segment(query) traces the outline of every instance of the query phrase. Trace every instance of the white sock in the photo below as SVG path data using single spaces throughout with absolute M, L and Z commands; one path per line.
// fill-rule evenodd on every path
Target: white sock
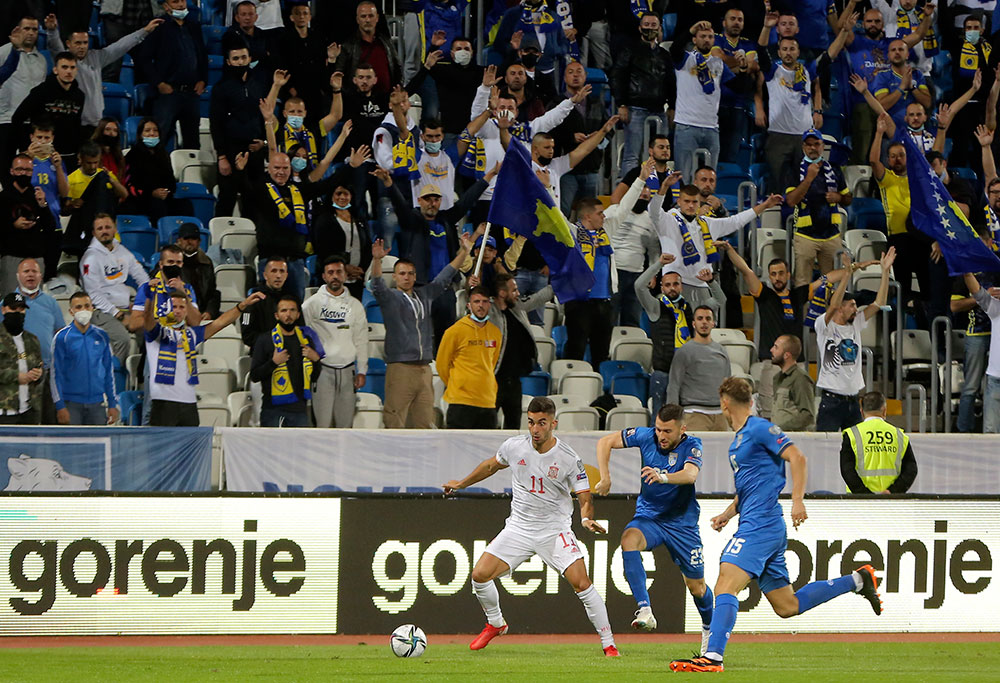
M 482 607 L 488 622 L 492 626 L 498 628 L 504 625 L 504 621 L 499 604 L 499 593 L 493 581 L 482 583 L 472 581 L 473 590 Z
M 861 574 L 856 571 L 852 573 L 852 577 L 854 581 L 855 585 L 855 592 L 860 591 L 863 586 L 863 582 Z
M 577 595 L 584 604 L 588 617 L 594 626 L 601 639 L 602 647 L 606 647 L 614 645 L 614 639 L 609 620 L 605 603 L 602 600 L 593 585 L 578 594 Z

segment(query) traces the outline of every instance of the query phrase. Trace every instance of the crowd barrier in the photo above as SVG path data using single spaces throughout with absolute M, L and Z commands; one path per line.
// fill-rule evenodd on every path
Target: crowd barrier
M 0 572 L 0 632 L 4 635 L 75 635 L 307 633 L 387 634 L 401 623 L 417 623 L 429 633 L 476 633 L 483 616 L 469 585 L 472 567 L 509 512 L 509 501 L 501 495 L 445 499 L 441 496 L 330 494 L 164 494 L 160 496 L 92 493 L 52 495 L 0 494 L 0 547 L 7 570 Z M 995 581 L 993 559 L 1000 550 L 1000 528 L 987 522 L 1000 516 L 1000 498 L 890 498 L 883 500 L 830 496 L 806 499 L 809 520 L 790 535 L 786 556 L 793 587 L 837 576 L 869 561 L 883 580 L 884 615 L 876 617 L 863 599 L 847 594 L 790 621 L 777 617 L 755 587 L 741 594 L 739 631 L 815 632 L 996 631 L 1000 589 Z M 505 616 L 516 633 L 593 633 L 572 587 L 535 558 L 498 582 Z M 635 608 L 623 571 L 618 539 L 634 511 L 634 498 L 616 495 L 598 502 L 596 518 L 609 529 L 606 537 L 580 529 L 576 513 L 574 529 L 596 589 L 606 601 L 614 628 L 625 631 Z M 675 565 L 661 549 L 643 556 L 660 632 L 698 633 L 701 624 Z M 716 581 L 720 552 L 736 529 L 711 532 L 708 521 L 728 504 L 728 498 L 712 495 L 701 500 L 701 530 L 708 583 Z

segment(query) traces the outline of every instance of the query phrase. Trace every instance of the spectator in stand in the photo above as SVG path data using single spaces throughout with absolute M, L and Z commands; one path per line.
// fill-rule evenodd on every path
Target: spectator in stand
M 342 84 L 343 74 L 338 71 L 331 76 L 332 98 L 331 113 L 335 114 L 334 124 L 342 120 L 352 121 L 352 130 L 342 150 L 342 156 L 346 156 L 348 150 L 357 149 L 364 145 L 370 146 L 373 142 L 375 131 L 382 123 L 389 111 L 389 95 L 373 91 L 377 81 L 374 68 L 370 64 L 362 63 L 354 68 L 352 79 L 353 86 L 344 93 Z
M 378 167 L 389 172 L 398 183 L 397 188 L 407 202 L 412 202 L 411 189 L 411 181 L 417 173 L 420 131 L 415 121 L 409 117 L 410 104 L 407 92 L 397 85 L 390 94 L 389 105 L 390 110 L 376 130 L 372 142 L 373 157 Z M 444 182 L 435 182 L 434 185 L 444 190 L 444 195 L 450 199 L 454 199 L 454 187 L 442 187 Z
M 324 101 L 329 98 L 327 83 L 329 79 L 326 67 L 328 41 L 325 36 L 311 25 L 312 15 L 309 3 L 302 0 L 296 0 L 289 11 L 290 25 L 282 29 L 277 39 L 276 49 L 280 68 L 288 73 L 290 77 L 285 90 L 288 98 L 300 98 L 305 110 L 312 113 L 306 117 L 306 126 L 315 128 L 324 109 Z
M 671 159 L 671 144 L 667 135 L 655 134 L 650 137 L 648 152 L 648 156 L 653 160 L 656 177 L 655 182 L 651 175 L 646 179 L 648 187 L 658 192 L 659 188 L 668 188 L 662 192 L 668 192 L 669 196 L 665 201 L 670 207 L 677 202 L 682 184 L 682 172 L 674 170 L 674 165 Z M 618 203 L 641 172 L 640 167 L 636 164 L 632 169 L 626 172 L 615 187 L 611 197 L 611 203 Z
M 81 272 L 83 289 L 89 294 L 95 308 L 92 322 L 109 334 L 113 353 L 124 366 L 129 350 L 129 335 L 123 324 L 131 303 L 131 294 L 125 280 L 130 277 L 140 286 L 150 280 L 145 270 L 128 250 L 115 238 L 116 230 L 114 218 L 107 214 L 99 214 L 94 217 L 91 243 L 81 259 Z
M 264 298 L 262 293 L 254 293 L 215 320 L 205 325 L 189 325 L 184 322 L 187 316 L 188 294 L 182 290 L 170 290 L 170 319 L 160 320 L 158 306 L 146 306 L 144 313 L 145 346 L 147 362 L 153 364 L 150 372 L 152 376 L 147 388 L 152 400 L 150 426 L 199 426 L 200 422 L 197 407 L 197 364 L 194 354 L 197 346 L 234 322 L 246 309 Z M 151 289 L 159 291 L 162 286 L 158 277 L 150 282 Z
M 401 82 L 402 73 L 400 60 L 388 34 L 378 31 L 379 12 L 375 3 L 370 0 L 363 0 L 357 5 L 356 16 L 358 31 L 354 36 L 345 42 L 335 65 L 335 71 L 347 74 L 354 74 L 361 65 L 369 65 L 374 74 L 375 80 L 371 83 L 374 93 L 381 96 L 387 96 L 393 86 Z M 357 123 L 359 119 L 348 116 Z
M 191 285 L 193 298 L 201 312 L 202 320 L 207 321 L 217 318 L 221 311 L 221 294 L 217 288 L 213 262 L 201 247 L 201 234 L 198 226 L 192 223 L 183 223 L 177 231 L 176 246 L 183 252 L 183 279 Z
M 44 374 L 39 341 L 37 337 L 23 328 L 28 305 L 23 295 L 12 292 L 4 296 L 0 310 L 4 317 L 0 329 L 0 424 L 15 425 L 36 425 L 40 423 Z
M 176 198 L 174 194 L 176 190 L 176 181 L 164 142 L 160 135 L 158 124 L 152 117 L 143 117 L 138 124 L 139 139 L 134 143 L 125 157 L 125 181 L 129 194 L 125 208 L 131 213 L 147 216 L 154 225 L 162 217 L 168 215 L 190 215 L 193 211 L 189 200 Z
M 113 44 L 125 38 L 136 31 L 141 30 L 153 19 L 153 4 L 148 0 L 101 0 L 100 14 L 104 27 L 106 41 Z M 120 58 L 105 65 L 101 77 L 101 81 L 119 82 L 122 62 Z
M 53 144 L 54 136 L 54 127 L 47 123 L 32 124 L 27 153 L 32 159 L 32 185 L 41 189 L 55 221 L 59 221 L 61 214 L 61 201 L 69 194 L 69 186 L 66 168 Z M 50 272 L 54 277 L 55 269 L 51 268 Z
M 43 83 L 50 71 L 49 61 L 37 46 L 39 31 L 39 20 L 32 15 L 24 15 L 10 33 L 10 42 L 0 46 L 0 64 L 6 64 L 13 54 L 17 60 L 15 71 L 4 81 L 0 83 L 0 169 L 4 169 L 3 181 L 7 180 L 5 173 L 8 162 L 17 151 L 22 132 L 12 125 L 12 118 L 16 110 L 32 89 Z
M 200 112 L 199 99 L 206 89 L 208 62 L 200 24 L 189 17 L 186 0 L 160 0 L 167 17 L 165 23 L 149 37 L 142 52 L 142 65 L 150 84 L 157 89 L 158 94 L 152 105 L 159 129 L 163 132 L 165 144 L 174 138 L 175 124 L 180 123 L 183 149 L 200 149 L 199 132 Z
M 77 61 L 69 52 L 62 52 L 55 56 L 53 72 L 43 83 L 33 88 L 14 111 L 11 121 L 17 141 L 27 140 L 30 130 L 30 124 L 43 121 L 51 123 L 55 131 L 57 148 L 69 167 L 75 168 L 77 164 L 76 151 L 85 135 L 81 125 L 81 118 L 86 97 L 76 81 Z
M 78 156 L 79 167 L 68 176 L 69 192 L 63 206 L 63 214 L 70 217 L 69 222 L 63 232 L 62 249 L 65 253 L 76 256 L 81 256 L 91 241 L 94 220 L 99 214 L 116 215 L 119 203 L 128 197 L 128 192 L 115 175 L 101 167 L 101 151 L 99 146 L 91 140 L 81 146 Z
M 694 333 L 690 340 L 675 350 L 670 369 L 666 398 L 667 403 L 682 405 L 686 416 L 685 427 L 690 431 L 729 431 L 728 425 L 721 411 L 717 389 L 732 372 L 729 357 L 721 344 L 712 340 L 711 333 L 715 326 L 713 309 L 707 305 L 699 305 L 694 310 L 692 326 Z
M 80 26 L 69 26 L 69 33 L 65 48 L 61 38 L 56 15 L 50 14 L 45 17 L 44 24 L 47 36 L 47 49 L 55 55 L 66 50 L 77 60 L 77 69 L 76 80 L 85 96 L 86 100 L 81 114 L 84 136 L 89 137 L 93 130 L 101 122 L 105 106 L 105 101 L 102 88 L 102 74 L 104 69 L 110 65 L 120 61 L 123 56 L 144 41 L 146 37 L 165 21 L 161 18 L 152 19 L 143 27 L 102 48 L 89 49 L 90 35 Z
M 403 36 L 405 59 L 403 66 L 403 80 L 409 82 L 417 73 L 421 64 L 435 51 L 439 52 L 439 57 L 450 52 L 453 40 L 463 35 L 463 15 L 470 4 L 469 0 L 421 0 L 413 4 L 411 11 L 404 16 Z M 431 78 L 423 83 L 422 88 L 414 89 L 421 98 L 423 111 L 422 117 L 436 118 L 440 117 L 439 91 L 435 79 Z M 474 82 L 469 89 L 471 93 L 475 87 Z
M 891 68 L 877 74 L 871 86 L 872 93 L 892 118 L 895 125 L 901 128 L 905 123 L 905 113 L 909 104 L 918 103 L 926 109 L 931 107 L 932 95 L 922 73 L 909 64 L 909 48 L 900 38 L 890 42 L 888 58 Z
M 964 433 L 975 432 L 975 405 L 977 396 L 984 383 L 991 338 L 991 321 L 985 310 L 978 305 L 965 283 L 964 278 L 956 277 L 951 292 L 950 308 L 956 322 L 956 328 L 964 327 L 965 331 L 963 370 L 964 378 L 961 389 L 957 423 L 958 431 Z M 973 275 L 982 288 L 991 291 L 1000 291 L 1000 277 L 995 273 L 977 273 Z M 997 201 L 1000 194 L 1000 182 L 994 182 L 989 192 L 991 204 Z M 982 228 L 979 234 L 988 236 L 988 228 Z M 967 318 L 959 314 L 966 313 Z
M 779 61 L 778 48 L 781 40 L 785 38 L 797 38 L 799 31 L 798 19 L 794 14 L 782 13 L 775 11 L 766 13 L 758 40 L 758 46 L 766 51 L 772 62 Z
M 503 429 L 519 429 L 522 409 L 522 388 L 520 378 L 530 374 L 534 369 L 538 354 L 537 348 L 527 315 L 531 311 L 541 309 L 555 296 L 550 285 L 530 296 L 521 297 L 515 277 L 508 273 L 498 273 L 495 278 L 495 297 L 489 311 L 489 320 L 501 330 L 501 340 L 496 366 L 496 380 L 497 384 L 496 409 L 503 412 Z
M 917 0 L 876 0 L 870 4 L 881 12 L 886 33 L 888 37 L 902 38 L 913 32 L 924 21 L 926 3 L 917 8 Z M 923 39 L 911 47 L 911 55 L 914 67 L 920 71 L 927 80 L 932 76 L 933 57 L 940 53 L 939 39 L 941 35 L 937 22 L 932 19 Z M 935 9 L 932 3 L 930 13 Z
M 815 320 L 818 351 L 818 378 L 816 384 L 823 392 L 816 420 L 816 430 L 823 432 L 839 431 L 854 426 L 862 420 L 858 399 L 859 392 L 863 389 L 861 332 L 871 318 L 875 316 L 887 300 L 889 273 L 896 255 L 894 247 L 890 247 L 880 260 L 882 274 L 879 288 L 875 301 L 859 313 L 854 297 L 847 293 L 848 277 L 842 278 L 833 294 L 826 313 Z M 844 254 L 844 268 L 850 268 L 850 256 Z
M 511 63 L 502 67 L 503 78 L 500 86 L 514 99 L 518 106 L 519 121 L 524 123 L 543 114 L 546 109 L 546 99 L 540 92 L 536 85 L 530 82 L 525 67 L 519 63 Z M 551 94 L 554 100 L 554 90 Z
M 173 290 L 183 291 L 188 297 L 185 322 L 193 327 L 202 324 L 204 318 L 199 309 L 199 305 L 194 288 L 185 280 L 183 270 L 183 252 L 176 244 L 167 244 L 160 248 L 159 261 L 152 274 L 154 278 L 138 287 L 131 308 L 130 316 L 126 326 L 130 332 L 138 332 L 143 329 L 147 302 L 151 301 L 156 310 L 156 317 L 162 321 L 172 325 L 178 322 L 171 308 L 172 302 L 170 294 Z M 160 283 L 157 289 L 153 289 L 156 282 Z
M 416 158 L 416 177 L 411 176 L 411 193 L 414 207 L 419 207 L 418 196 L 425 185 L 436 185 L 442 190 L 441 209 L 448 210 L 454 206 L 456 197 L 455 184 L 455 167 L 450 156 L 443 150 L 445 133 L 440 120 L 424 118 L 420 125 L 421 130 L 420 137 L 419 152 Z
M 997 65 L 1000 61 L 1000 51 L 993 47 L 983 36 L 987 28 L 985 17 L 977 10 L 964 18 L 964 38 L 961 42 L 960 54 L 952 54 L 952 69 L 953 93 L 964 92 L 972 83 L 977 71 L 981 71 L 983 84 L 987 92 L 992 88 Z M 974 141 L 968 132 L 973 130 L 986 116 L 986 103 L 978 96 L 970 100 L 968 105 L 959 115 L 955 116 L 951 137 L 953 141 L 953 147 L 948 160 L 956 167 L 970 167 L 979 171 L 980 157 Z M 959 135 L 954 131 L 963 131 Z
M 263 293 L 264 297 L 259 305 L 246 312 L 241 316 L 240 323 L 241 336 L 244 344 L 252 349 L 255 344 L 257 337 L 271 329 L 271 323 L 277 308 L 277 303 L 282 293 L 288 277 L 288 264 L 286 258 L 275 255 L 266 258 L 261 283 L 250 291 Z
M 723 84 L 719 112 L 720 136 L 720 160 L 734 160 L 738 158 L 741 143 L 750 139 L 750 116 L 752 100 L 746 93 L 754 91 L 756 75 L 760 70 L 756 47 L 752 41 L 742 36 L 745 18 L 743 10 L 737 7 L 730 6 L 726 11 L 722 21 L 723 32 L 715 37 L 715 50 L 720 52 L 724 63 L 736 74 L 737 88 L 740 92 L 734 92 L 729 84 Z M 741 72 L 741 64 L 745 65 Z
M 412 261 L 400 258 L 394 266 L 393 277 L 396 286 L 394 290 L 389 288 L 378 274 L 382 272 L 382 260 L 387 254 L 382 240 L 376 240 L 372 247 L 372 273 L 376 274 L 370 281 L 371 289 L 382 311 L 386 326 L 385 357 L 387 368 L 385 381 L 384 426 L 389 429 L 411 428 L 428 429 L 434 426 L 434 396 L 430 363 L 433 359 L 432 330 L 430 312 L 433 301 L 443 293 L 453 279 L 460 264 L 471 251 L 472 241 L 463 233 L 458 254 L 428 285 L 416 288 L 416 269 Z
M 31 186 L 33 167 L 31 157 L 25 154 L 18 154 L 12 161 L 10 171 L 10 181 L 0 193 L 0 292 L 12 292 L 18 284 L 17 273 L 23 258 L 35 258 L 43 272 L 46 259 L 52 267 L 58 260 L 58 234 L 55 221 L 47 205 L 47 199 L 41 188 Z
M 355 409 L 355 393 L 365 385 L 369 352 L 368 324 L 363 304 L 344 287 L 347 277 L 346 262 L 341 256 L 330 256 L 323 262 L 322 275 L 325 286 L 321 288 L 302 305 L 304 323 L 315 332 L 325 352 L 322 364 L 322 371 L 317 381 L 313 399 L 313 412 L 317 428 L 352 428 Z
M 467 36 L 456 36 L 451 40 L 450 61 L 441 60 L 437 54 L 444 46 L 445 36 L 436 33 L 432 36 L 431 43 L 434 50 L 427 55 L 422 66 L 408 83 L 409 88 L 417 90 L 422 86 L 427 73 L 436 85 L 439 103 L 438 117 L 441 121 L 444 132 L 443 147 L 449 149 L 469 122 L 468 113 L 471 109 L 477 88 L 482 81 L 483 67 L 474 63 L 472 42 Z M 429 112 L 424 111 L 424 117 L 430 118 Z
M 683 299 L 680 274 L 671 270 L 660 275 L 662 268 L 673 262 L 675 256 L 668 254 L 660 254 L 634 283 L 634 290 L 650 321 L 650 338 L 653 344 L 652 357 L 652 372 L 650 378 L 650 393 L 652 412 L 654 417 L 666 401 L 670 370 L 675 351 L 691 339 L 694 316 L 690 304 Z M 658 294 L 654 294 L 650 284 L 655 283 L 659 278 Z
M 576 103 L 565 120 L 550 132 L 555 140 L 555 154 L 557 158 L 572 151 L 590 136 L 598 134 L 608 117 L 601 93 L 594 93 L 581 102 Z M 597 148 L 592 151 L 561 178 L 560 195 L 560 208 L 565 215 L 569 215 L 573 205 L 580 198 L 597 196 L 599 172 L 604 157 L 607 140 L 604 135 L 600 135 Z M 582 64 L 574 61 L 567 64 L 564 71 L 565 95 L 571 99 L 586 86 L 587 74 Z
M 493 236 L 487 236 L 484 241 L 482 234 L 485 230 L 485 224 L 481 224 L 474 233 L 475 241 L 473 250 L 460 267 L 459 272 L 468 278 L 467 285 L 469 289 L 482 285 L 489 291 L 496 291 L 496 276 L 502 273 L 511 273 L 516 270 L 517 262 L 526 240 L 523 236 L 517 236 L 506 250 L 501 260 L 497 258 L 497 242 Z M 475 274 L 480 249 L 484 249 L 483 257 L 479 274 Z
M 603 204 L 597 198 L 587 198 L 577 202 L 575 209 L 577 218 L 576 239 L 583 255 L 594 274 L 594 284 L 590 290 L 588 299 L 564 302 L 565 321 L 567 330 L 567 339 L 564 355 L 567 359 L 583 360 L 588 344 L 590 348 L 591 364 L 595 368 L 609 358 L 610 341 L 614 323 L 611 300 L 618 290 L 617 273 L 610 238 L 604 227 L 605 219 Z
M 785 203 L 794 209 L 795 234 L 793 240 L 795 256 L 794 286 L 800 287 L 809 283 L 812 279 L 814 263 L 818 263 L 820 274 L 826 274 L 834 269 L 836 253 L 842 249 L 841 226 L 847 219 L 846 212 L 842 207 L 849 206 L 853 198 L 840 168 L 836 167 L 823 157 L 824 143 L 821 133 L 813 127 L 802 135 L 801 147 L 803 158 L 798 167 L 797 181 L 790 182 L 786 192 Z
M 983 432 L 989 434 L 1000 433 L 1000 345 L 997 341 L 1000 335 L 991 337 L 986 370 L 983 404 Z M 978 305 L 990 320 L 991 327 L 1000 326 L 1000 288 L 989 288 L 981 287 L 974 274 L 969 273 L 964 276 L 966 286 Z
M 501 19 L 492 46 L 506 62 L 514 59 L 523 41 L 528 40 L 538 45 L 540 53 L 537 68 L 540 72 L 550 78 L 554 78 L 558 59 L 569 52 L 569 45 L 558 14 L 546 7 L 546 0 L 521 0 L 520 4 L 507 9 Z
M 675 74 L 670 52 L 661 45 L 662 33 L 660 16 L 655 13 L 645 13 L 639 23 L 639 35 L 629 46 L 613 59 L 610 80 L 620 119 L 626 126 L 621 170 L 623 176 L 620 182 L 626 182 L 624 176 L 638 165 L 648 116 L 658 118 L 657 133 L 667 133 L 668 122 L 665 108 L 673 109 L 672 95 L 675 89 Z
M 121 145 L 120 125 L 115 118 L 105 117 L 100 119 L 90 139 L 98 145 L 101 151 L 101 167 L 113 174 L 120 179 L 124 179 L 126 170 Z
M 266 102 L 270 114 L 264 117 L 265 129 L 277 129 L 275 144 L 277 151 L 288 153 L 296 144 L 306 149 L 307 169 L 311 171 L 319 166 L 320 160 L 319 152 L 323 149 L 324 139 L 334 128 L 339 120 L 332 106 L 327 114 L 318 120 L 312 128 L 306 127 L 306 122 L 310 118 L 305 99 L 297 96 L 287 97 L 284 101 L 282 113 L 285 120 L 284 124 L 272 121 L 274 108 L 271 98 L 276 97 L 280 88 L 282 90 L 291 79 L 291 75 L 287 72 L 279 70 L 274 73 L 274 84 Z M 346 142 L 353 124 L 349 119 L 342 128 L 341 135 Z
M 774 396 L 769 419 L 785 431 L 811 431 L 814 427 L 816 417 L 815 384 L 807 372 L 800 367 L 797 362 L 802 352 L 801 340 L 794 334 L 780 335 L 770 348 L 770 366 L 778 369 L 773 381 Z
M 94 308 L 87 293 L 78 291 L 71 296 L 69 309 L 73 322 L 59 330 L 53 339 L 52 350 L 51 393 L 57 413 L 58 423 L 62 425 L 104 425 L 116 423 L 120 416 L 115 388 L 110 340 L 106 332 L 91 324 Z
M 235 4 L 233 16 L 235 20 L 223 36 L 223 44 L 232 47 L 236 45 L 242 45 L 247 48 L 250 58 L 248 65 L 251 71 L 260 68 L 263 72 L 268 72 L 274 67 L 270 60 L 271 54 L 271 41 L 268 32 L 261 29 L 256 26 L 258 18 L 257 6 L 249 0 L 244 0 Z
M 461 318 L 444 333 L 436 358 L 436 368 L 446 387 L 443 399 L 449 404 L 445 420 L 447 429 L 495 429 L 497 420 L 496 406 L 497 392 L 496 368 L 499 360 L 502 337 L 501 330 L 488 319 L 491 303 L 489 291 L 480 286 L 472 289 L 467 305 L 469 314 Z
M 286 293 L 279 298 L 275 315 L 276 324 L 269 335 L 260 334 L 253 348 L 250 379 L 261 384 L 263 391 L 263 401 L 260 419 L 261 427 L 311 427 L 308 404 L 312 396 L 311 387 L 321 374 L 321 360 L 324 356 L 324 350 L 315 332 L 309 327 L 298 323 L 300 315 L 298 298 Z
M 509 90 L 514 91 L 522 88 L 525 92 L 525 98 L 531 100 L 531 105 L 519 107 L 524 115 L 535 115 L 537 104 L 541 103 L 543 110 L 547 104 L 558 100 L 557 89 L 553 79 L 556 75 L 554 70 L 544 74 L 537 68 L 542 54 L 542 49 L 536 37 L 530 33 L 522 36 L 515 32 L 511 40 L 512 47 L 516 46 L 515 64 L 521 67 L 523 74 L 518 69 L 512 70 L 509 65 L 504 69 Z M 515 87 L 511 74 L 517 74 L 519 82 Z

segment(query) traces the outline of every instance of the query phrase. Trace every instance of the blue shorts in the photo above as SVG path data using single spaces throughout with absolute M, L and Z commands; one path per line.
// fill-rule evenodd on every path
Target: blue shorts
M 720 558 L 720 563 L 727 562 L 739 567 L 757 581 L 761 592 L 765 594 L 790 584 L 785 558 L 787 543 L 787 535 L 783 523 L 780 528 L 776 527 L 743 532 L 739 529 L 726 546 Z
M 636 517 L 625 527 L 638 529 L 646 539 L 646 550 L 652 550 L 661 544 L 666 548 L 684 576 L 690 579 L 700 579 L 704 577 L 703 548 L 698 527 L 664 523 L 645 517 Z

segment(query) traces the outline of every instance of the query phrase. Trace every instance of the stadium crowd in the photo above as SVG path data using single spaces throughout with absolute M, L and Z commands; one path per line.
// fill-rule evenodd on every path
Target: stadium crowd
M 683 405 L 693 430 L 726 430 L 717 390 L 727 376 L 742 376 L 754 385 L 756 411 L 788 430 L 842 430 L 862 421 L 863 364 L 890 352 L 888 387 L 899 366 L 908 382 L 930 384 L 954 338 L 954 392 L 958 432 L 1000 432 L 1000 347 L 989 334 L 1000 313 L 999 268 L 971 274 L 975 249 L 997 251 L 1000 184 L 993 154 L 1000 72 L 995 0 L 950 0 L 944 7 L 922 0 L 730 0 L 444 0 L 309 2 L 294 0 L 104 0 L 97 2 L 10 0 L 0 12 L 9 41 L 0 48 L 0 281 L 3 297 L 0 333 L 0 423 L 516 428 L 532 395 L 553 395 L 565 429 L 646 425 L 664 403 Z M 583 297 L 560 298 L 564 264 L 547 261 L 532 237 L 509 230 L 492 198 L 510 145 L 523 145 L 535 175 L 569 223 L 566 235 L 593 275 Z M 938 202 L 930 222 L 917 204 L 930 195 Z M 902 357 L 881 335 L 904 335 Z

